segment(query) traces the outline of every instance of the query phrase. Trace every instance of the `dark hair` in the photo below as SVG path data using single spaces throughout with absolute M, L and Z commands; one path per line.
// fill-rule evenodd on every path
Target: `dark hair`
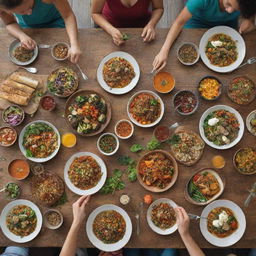
M 239 5 L 239 7 L 241 14 L 244 18 L 249 18 L 255 15 L 256 13 L 256 0 L 237 0 Z
M 0 0 L 0 6 L 1 6 L 7 9 L 11 9 L 15 8 L 20 5 L 23 1 L 24 0 Z

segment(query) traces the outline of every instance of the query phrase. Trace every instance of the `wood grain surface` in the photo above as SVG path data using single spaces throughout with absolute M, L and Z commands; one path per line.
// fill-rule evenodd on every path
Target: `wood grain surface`
M 137 91 L 144 89 L 154 90 L 151 73 L 153 57 L 158 53 L 167 33 L 167 30 L 157 30 L 157 40 L 149 44 L 143 43 L 140 37 L 141 29 L 125 29 L 130 38 L 123 47 L 118 47 L 113 44 L 110 37 L 104 31 L 93 29 L 79 30 L 79 39 L 83 53 L 80 62 L 82 68 L 90 79 L 84 82 L 80 76 L 79 89 L 96 90 L 109 97 L 112 104 L 112 119 L 106 130 L 113 133 L 115 123 L 122 118 L 128 118 L 126 111 L 126 105 L 129 98 Z M 232 78 L 237 75 L 245 75 L 256 82 L 255 65 L 248 65 L 230 74 L 218 74 L 211 71 L 200 61 L 195 65 L 191 67 L 181 65 L 176 57 L 177 48 L 181 42 L 190 41 L 198 45 L 201 37 L 206 30 L 183 30 L 170 52 L 168 65 L 165 70 L 173 74 L 176 81 L 176 87 L 170 94 L 161 96 L 165 104 L 165 114 L 160 124 L 167 125 L 177 122 L 188 127 L 194 131 L 198 132 L 198 123 L 203 112 L 208 108 L 216 104 L 226 104 L 238 110 L 245 120 L 247 115 L 256 108 L 255 101 L 247 106 L 239 106 L 229 100 L 226 94 L 225 87 Z M 192 167 L 185 167 L 179 163 L 179 176 L 174 186 L 169 190 L 160 194 L 152 194 L 155 199 L 166 197 L 172 199 L 179 205 L 183 206 L 188 212 L 200 215 L 203 207 L 190 204 L 184 198 L 184 189 L 189 177 L 199 169 L 211 166 L 211 158 L 217 154 L 224 156 L 227 162 L 225 167 L 221 172 L 226 180 L 226 186 L 221 198 L 232 200 L 242 208 L 246 216 L 247 226 L 244 236 L 234 247 L 246 248 L 254 246 L 256 241 L 256 202 L 255 198 L 247 209 L 242 206 L 248 194 L 247 190 L 256 181 L 255 176 L 243 176 L 235 170 L 232 164 L 232 157 L 238 148 L 248 146 L 255 146 L 256 140 L 245 128 L 244 137 L 235 147 L 224 151 L 215 150 L 206 145 L 201 160 Z M 126 51 L 135 57 L 139 64 L 141 71 L 140 81 L 134 90 L 125 95 L 118 96 L 107 94 L 98 84 L 96 78 L 96 70 L 102 58 L 109 53 L 118 50 Z M 110 157 L 103 156 L 97 151 L 96 144 L 97 137 L 78 137 L 77 145 L 71 149 L 62 147 L 56 157 L 45 164 L 45 169 L 57 173 L 63 178 L 63 169 L 66 162 L 74 153 L 82 151 L 89 151 L 101 156 L 107 166 L 109 176 L 115 168 L 122 168 L 117 161 L 118 155 L 128 155 L 138 160 L 141 154 L 129 153 L 129 147 L 135 143 L 146 144 L 152 137 L 153 128 L 144 129 L 136 126 L 134 136 L 129 140 L 122 140 L 117 155 Z M 195 114 L 186 117 L 175 114 L 171 106 L 172 97 L 177 90 L 186 88 L 196 91 L 198 81 L 205 75 L 215 75 L 223 82 L 224 88 L 221 98 L 215 102 L 200 100 L 200 106 Z M 138 182 L 130 183 L 124 174 L 124 180 L 127 188 L 112 195 L 103 195 L 97 194 L 92 197 L 87 209 L 87 215 L 98 206 L 108 203 L 120 205 L 119 198 L 121 194 L 126 193 L 131 197 L 131 201 L 125 209 L 131 217 L 134 230 L 136 230 L 135 214 L 144 195 L 149 193 Z M 168 236 L 160 236 L 153 232 L 149 227 L 146 221 L 146 214 L 147 209 L 145 205 L 141 225 L 141 233 L 138 237 L 134 231 L 127 247 L 140 248 L 180 248 L 184 247 L 178 232 Z M 69 203 L 57 208 L 64 214 L 64 225 L 58 230 L 54 231 L 43 228 L 38 237 L 23 246 L 43 247 L 62 246 L 72 221 L 72 203 L 79 198 L 66 188 Z M 46 120 L 54 124 L 62 134 L 71 130 L 63 118 L 65 99 L 56 98 L 58 108 L 53 112 L 47 112 L 41 109 L 32 117 L 27 116 L 22 126 L 16 127 L 19 132 L 25 124 L 33 120 Z M 60 41 L 67 41 L 66 31 L 62 29 L 28 30 L 27 33 L 39 43 L 50 44 Z M 0 187 L 12 180 L 7 171 L 8 162 L 16 158 L 23 158 L 17 143 L 9 148 L 0 148 L 0 156 L 6 158 L 6 161 L 0 161 Z M 5 30 L 0 30 L 1 43 L 0 48 L 0 76 L 2 77 L 14 71 L 17 67 L 9 61 L 7 49 L 13 38 L 9 36 Z M 33 65 L 39 69 L 39 74 L 47 76 L 52 70 L 63 64 L 75 68 L 70 62 L 61 63 L 57 62 L 51 57 L 50 50 L 40 49 L 39 57 Z M 203 249 L 212 247 L 203 237 L 200 232 L 198 223 L 192 221 L 190 228 L 194 238 Z M 244 36 L 247 48 L 246 59 L 256 55 L 256 32 Z M 22 187 L 22 198 L 32 200 L 29 179 L 18 182 Z M 80 233 L 78 247 L 92 247 L 83 228 Z M 0 246 L 5 246 L 13 244 L 0 231 Z M 1 195 L 0 210 L 8 203 Z M 47 208 L 39 206 L 43 213 Z

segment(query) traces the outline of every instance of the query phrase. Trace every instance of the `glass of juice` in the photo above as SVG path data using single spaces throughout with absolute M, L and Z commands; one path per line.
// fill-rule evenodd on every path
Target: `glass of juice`
M 75 134 L 71 133 L 66 133 L 62 135 L 62 145 L 66 147 L 71 148 L 75 146 L 77 141 L 76 136 Z

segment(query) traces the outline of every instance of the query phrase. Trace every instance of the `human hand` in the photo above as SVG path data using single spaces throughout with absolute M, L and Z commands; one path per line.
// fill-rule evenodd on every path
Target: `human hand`
M 244 21 L 243 19 L 239 28 L 239 33 L 242 34 L 243 34 L 253 31 L 256 27 L 254 23 L 251 19 L 244 19 Z
M 73 211 L 73 224 L 77 226 L 80 226 L 83 222 L 86 216 L 85 209 L 88 202 L 89 202 L 90 196 L 84 196 L 86 195 L 82 196 L 72 205 Z
M 141 36 L 143 38 L 143 42 L 150 42 L 154 40 L 156 35 L 156 33 L 154 27 L 150 25 L 146 25 L 144 28 L 142 33 Z
M 20 37 L 21 46 L 27 49 L 32 50 L 36 47 L 36 43 L 32 38 L 25 34 Z
M 188 215 L 184 208 L 180 207 L 176 207 L 178 208 L 174 208 L 176 215 L 177 222 L 178 228 L 178 230 L 181 236 L 183 236 L 189 234 L 189 226 L 190 220 Z
M 119 29 L 113 28 L 112 32 L 111 30 L 111 35 L 114 43 L 118 46 L 122 45 L 123 43 L 124 45 L 125 40 L 124 42 L 122 33 L 118 30 Z
M 71 46 L 68 52 L 68 57 L 69 57 L 71 62 L 76 64 L 78 62 L 80 55 L 81 57 L 82 51 L 80 49 L 79 45 L 71 45 Z
M 156 56 L 153 62 L 153 71 L 158 72 L 165 67 L 167 63 L 168 53 L 167 54 L 161 51 L 156 55 Z

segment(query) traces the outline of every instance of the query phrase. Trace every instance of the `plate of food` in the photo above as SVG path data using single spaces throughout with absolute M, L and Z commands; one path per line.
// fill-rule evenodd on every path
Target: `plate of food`
M 205 144 L 204 142 L 198 134 L 194 132 L 181 127 L 178 127 L 172 135 L 169 141 L 171 143 L 169 143 L 171 150 L 172 155 L 174 156 L 177 161 L 184 165 L 189 166 L 193 165 L 200 160 L 201 156 L 202 156 Z
M 184 196 L 185 194 L 185 199 L 189 202 L 196 205 L 206 205 L 215 200 L 222 194 L 224 190 L 225 184 L 223 179 L 217 171 L 212 168 L 203 168 L 195 173 L 189 180 L 186 186 Z
M 246 105 L 250 103 L 255 99 L 256 95 L 256 87 L 253 81 L 248 78 L 244 76 L 238 76 L 240 77 L 235 77 L 229 84 L 227 90 L 227 94 L 230 99 L 234 102 L 240 105 Z
M 153 202 L 149 207 L 147 211 L 147 221 L 151 229 L 155 232 L 161 235 L 168 235 L 174 233 L 177 229 L 178 227 L 176 221 L 176 215 L 174 209 L 175 208 L 177 207 L 176 203 L 169 199 L 165 198 L 161 198 Z
M 249 114 L 246 119 L 246 126 L 248 130 L 252 135 L 256 136 L 256 110 L 255 110 L 250 113 Z
M 216 105 L 211 107 L 204 112 L 200 119 L 199 124 L 199 128 L 200 134 L 205 143 L 214 148 L 223 150 L 228 149 L 236 145 L 241 139 L 243 135 L 244 131 L 244 123 L 242 118 L 238 111 L 233 108 L 226 105 Z
M 34 62 L 37 57 L 39 52 L 37 44 L 36 47 L 34 49 L 30 50 L 25 48 L 21 46 L 21 42 L 19 40 L 15 40 L 10 44 L 9 49 L 9 57 L 12 62 L 17 65 L 21 66 L 25 66 L 30 64 Z
M 227 247 L 232 245 L 239 241 L 242 237 L 245 231 L 246 227 L 246 221 L 245 216 L 242 210 L 238 205 L 231 201 L 227 200 L 217 200 L 206 206 L 202 212 L 201 216 L 205 218 L 200 218 L 200 229 L 202 234 L 207 241 L 213 245 L 220 247 Z
M 178 175 L 178 166 L 175 160 L 170 154 L 165 151 L 161 150 L 156 150 L 149 152 L 142 156 L 137 165 L 137 177 L 141 185 L 146 189 L 152 192 L 163 192 L 167 190 L 173 186 L 177 179 Z
M 199 49 L 201 58 L 206 66 L 214 71 L 222 73 L 230 72 L 236 69 L 242 63 L 245 56 L 246 50 L 246 46 L 244 41 L 241 35 L 235 30 L 229 27 L 225 26 L 217 26 L 212 28 L 205 32 L 200 41 Z
M 111 119 L 111 105 L 109 99 L 101 94 L 95 91 L 87 90 L 79 90 L 70 97 L 67 101 L 65 108 L 65 116 L 66 120 L 71 127 L 76 131 L 76 133 L 82 136 L 93 136 L 98 134 L 102 132 L 106 128 L 109 123 Z
M 244 148 L 239 149 L 234 155 L 233 160 L 233 162 L 234 166 L 239 173 L 246 175 L 251 175 L 256 173 L 256 148 L 248 147 Z
M 155 93 L 151 91 L 147 90 L 143 90 L 134 94 L 129 100 L 127 106 L 127 112 L 130 119 L 133 123 L 141 127 L 148 128 L 146 127 L 151 127 L 159 123 L 161 120 L 164 114 L 164 104 L 161 98 Z
M 72 69 L 68 67 L 60 67 L 51 72 L 47 79 L 47 86 L 49 91 L 55 95 L 59 97 L 64 98 L 68 97 L 76 91 L 78 87 L 79 83 L 79 81 L 77 73 Z
M 19 146 L 20 150 L 25 157 L 31 161 L 40 163 L 48 161 L 52 159 L 58 153 L 60 146 L 60 135 L 56 127 L 50 123 L 46 121 L 40 120 L 35 121 L 31 122 L 24 127 L 21 132 L 19 138 Z
M 6 237 L 14 242 L 19 243 L 25 243 L 30 241 L 34 239 L 39 233 L 41 229 L 42 225 L 42 215 L 39 209 L 33 202 L 24 199 L 20 199 L 11 202 L 6 205 L 2 211 L 0 219 L 1 227 L 3 232 Z
M 92 244 L 99 249 L 108 252 L 116 251 L 122 248 L 129 242 L 132 232 L 132 224 L 129 215 L 121 208 L 115 205 L 110 204 L 106 204 L 99 207 L 94 210 L 89 216 L 86 224 L 86 228 L 87 236 Z
M 59 201 L 65 191 L 65 186 L 63 181 L 56 173 L 52 172 L 44 171 L 42 174 L 33 176 L 31 182 L 30 181 L 31 191 L 33 196 L 38 202 L 39 203 L 49 207 L 53 205 Z
M 97 70 L 97 79 L 101 87 L 108 92 L 114 94 L 123 94 L 127 93 L 133 89 L 137 84 L 139 80 L 140 75 L 140 71 L 139 66 L 137 62 L 134 57 L 129 54 L 125 52 L 120 51 L 116 51 L 109 54 L 102 59 Z
M 92 153 L 88 152 L 79 152 L 70 157 L 70 158 L 66 163 L 64 169 L 64 179 L 66 184 L 71 191 L 79 195 L 90 195 L 95 193 L 101 189 L 105 182 L 107 175 L 107 171 L 106 166 L 102 159 L 96 155 Z

